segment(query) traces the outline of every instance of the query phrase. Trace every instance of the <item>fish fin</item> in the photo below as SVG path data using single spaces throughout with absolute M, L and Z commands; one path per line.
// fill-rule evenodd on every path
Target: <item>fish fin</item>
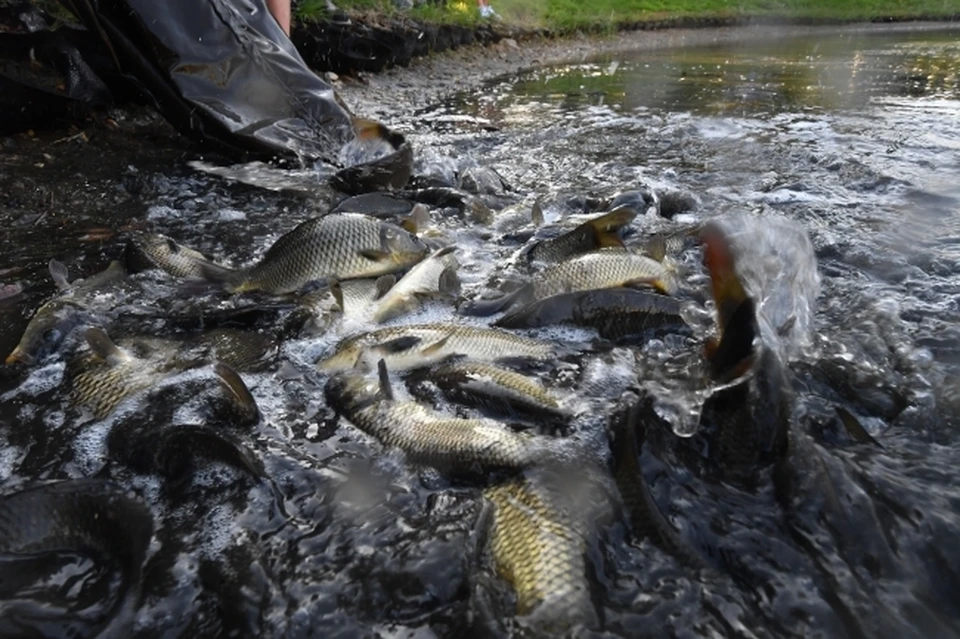
M 461 289 L 461 284 L 456 267 L 451 266 L 444 269 L 439 277 L 438 286 L 438 290 L 441 295 L 450 296 L 455 296 L 459 294 Z
M 163 238 L 166 244 L 171 253 L 180 253 L 180 247 L 175 241 L 170 238 Z
M 214 366 L 214 371 L 220 381 L 222 386 L 229 394 L 231 399 L 242 411 L 246 415 L 252 419 L 257 417 L 260 413 L 259 408 L 255 399 L 240 375 L 232 368 L 226 364 L 218 361 Z
M 451 245 L 439 249 L 434 253 L 433 253 L 431 257 L 440 257 L 448 255 L 455 252 L 459 248 L 455 245 Z
M 389 353 L 398 353 L 406 351 L 422 342 L 422 338 L 415 336 L 406 336 L 387 341 L 380 344 L 379 349 L 384 352 Z
M 378 362 L 378 375 L 380 388 L 380 392 L 383 398 L 388 401 L 394 401 L 395 398 L 389 378 L 389 374 L 386 363 L 384 359 L 380 359 Z
M 330 287 L 330 291 L 333 296 L 335 301 L 341 312 L 345 311 L 343 290 L 340 281 L 334 279 Z
M 538 197 L 534 202 L 531 208 L 531 219 L 534 226 L 539 227 L 543 225 L 545 220 L 541 204 Z
M 872 437 L 855 415 L 843 407 L 836 406 L 835 411 L 848 435 L 853 439 L 861 443 L 868 443 L 884 448 L 873 436 Z
M 429 207 L 421 203 L 417 203 L 401 224 L 404 229 L 416 235 L 430 224 Z
M 397 279 L 395 275 L 391 274 L 389 274 L 378 277 L 375 283 L 376 290 L 374 299 L 378 300 L 385 296 L 396 283 Z
M 632 222 L 636 215 L 636 211 L 628 207 L 621 207 L 589 221 L 584 224 L 590 228 L 593 234 L 596 248 L 620 248 L 624 246 L 619 234 L 621 228 Z
M 507 309 L 522 301 L 529 293 L 532 287 L 526 286 L 522 286 L 515 291 L 508 293 L 496 298 L 490 299 L 476 299 L 465 302 L 458 307 L 457 311 L 459 314 L 473 316 L 489 316 Z
M 92 352 L 98 357 L 111 365 L 115 365 L 122 362 L 132 360 L 132 356 L 114 343 L 103 329 L 99 327 L 90 327 L 84 332 L 84 337 Z
M 389 132 L 385 126 L 379 122 L 363 118 L 353 117 L 352 122 L 357 139 L 362 140 L 366 140 L 387 139 L 389 136 Z
M 221 285 L 227 290 L 231 292 L 243 292 L 256 289 L 255 287 L 248 284 L 244 281 L 247 273 L 245 269 L 232 269 L 215 264 L 211 262 L 202 262 L 199 264 L 203 279 Z
M 667 254 L 666 241 L 662 234 L 657 234 L 650 238 L 644 249 L 644 253 L 649 257 L 659 262 L 663 262 Z
M 420 350 L 423 355 L 431 355 L 437 352 L 444 347 L 449 340 L 451 336 L 447 335 L 426 347 Z
M 390 253 L 378 250 L 370 249 L 365 249 L 358 251 L 358 254 L 366 259 L 377 262 L 382 262 L 390 259 Z
M 70 285 L 67 267 L 61 262 L 54 258 L 49 261 L 48 266 L 49 272 L 56 286 L 60 291 L 67 289 Z

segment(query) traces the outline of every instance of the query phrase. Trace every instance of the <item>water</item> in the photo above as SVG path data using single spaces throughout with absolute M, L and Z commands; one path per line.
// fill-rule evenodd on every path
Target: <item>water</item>
M 489 226 L 433 212 L 435 236 L 458 244 L 464 296 L 478 295 L 515 271 L 532 202 L 539 199 L 547 222 L 585 219 L 600 201 L 626 190 L 653 190 L 667 213 L 671 193 L 689 193 L 700 205 L 667 221 L 653 208 L 637 220 L 635 237 L 716 217 L 752 230 L 743 243 L 749 288 L 763 300 L 766 343 L 775 342 L 796 377 L 796 419 L 812 440 L 801 457 L 809 466 L 789 521 L 767 472 L 753 489 L 717 480 L 683 456 L 697 439 L 646 448 L 641 460 L 652 495 L 685 541 L 710 560 L 710 570 L 695 570 L 649 542 L 631 546 L 617 517 L 602 521 L 587 547 L 593 596 L 607 636 L 955 636 L 960 628 L 957 453 L 960 359 L 960 32 L 950 29 L 780 38 L 740 45 L 622 53 L 509 77 L 421 112 L 396 116 L 413 130 L 419 173 L 450 176 L 453 168 L 495 167 L 513 191 L 485 197 L 494 211 L 513 206 Z M 68 406 L 64 365 L 55 358 L 28 372 L 3 369 L 0 480 L 12 486 L 28 477 L 111 476 L 132 487 L 151 504 L 159 524 L 135 629 L 136 636 L 263 636 L 445 636 L 468 629 L 466 613 L 478 582 L 509 592 L 493 575 L 474 525 L 481 511 L 480 485 L 417 468 L 334 416 L 323 400 L 323 378 L 312 367 L 342 336 L 371 328 L 360 318 L 323 334 L 289 339 L 272 368 L 245 376 L 265 418 L 246 439 L 272 480 L 259 483 L 222 464 L 205 467 L 184 499 L 169 501 L 152 475 L 137 475 L 106 457 L 105 432 L 117 417 L 98 423 Z M 8 231 L 0 281 L 23 284 L 24 295 L 1 302 L 0 349 L 10 352 L 35 307 L 52 291 L 45 262 L 56 256 L 76 275 L 92 273 L 120 254 L 130 232 L 147 228 L 233 264 L 249 263 L 306 216 L 324 211 L 335 198 L 311 170 L 284 174 L 286 191 L 270 191 L 194 170 L 188 162 L 216 163 L 146 116 L 118 113 L 121 130 L 95 129 L 88 144 L 61 132 L 10 141 L 0 164 L 0 219 Z M 699 349 L 712 317 L 698 251 L 678 255 L 697 335 L 693 341 L 669 339 L 558 363 L 544 378 L 578 414 L 571 437 L 583 446 L 589 467 L 607 464 L 606 414 L 620 393 L 637 379 L 668 400 L 658 413 L 686 436 L 706 392 L 698 381 Z M 185 297 L 169 279 L 141 273 L 122 303 L 158 320 L 113 319 L 117 330 L 171 330 L 163 316 L 202 304 L 228 308 L 246 301 Z M 834 412 L 838 405 L 850 409 L 884 448 L 857 446 L 841 433 Z M 553 329 L 531 333 L 571 345 L 592 344 L 589 330 Z M 399 323 L 451 319 L 450 306 L 436 303 Z M 261 184 L 277 172 L 248 167 L 217 172 Z M 124 406 L 125 414 L 148 416 L 155 409 L 148 400 Z M 842 510 L 816 503 L 823 495 L 836 493 Z M 460 127 L 479 118 L 495 131 Z M 616 504 L 609 485 L 595 498 Z

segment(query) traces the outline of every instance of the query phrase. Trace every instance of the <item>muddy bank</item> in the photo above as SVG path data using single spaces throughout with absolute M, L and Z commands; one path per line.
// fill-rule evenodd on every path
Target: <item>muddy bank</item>
M 415 59 L 408 66 L 391 68 L 375 74 L 359 73 L 344 77 L 333 76 L 336 89 L 355 112 L 390 123 L 455 93 L 477 88 L 488 80 L 537 66 L 581 61 L 592 56 L 619 51 L 637 51 L 689 46 L 704 46 L 737 43 L 753 43 L 781 38 L 843 34 L 910 32 L 944 29 L 944 22 L 913 22 L 890 24 L 864 23 L 840 25 L 778 26 L 767 24 L 722 27 L 624 31 L 610 36 L 582 35 L 559 38 L 533 36 L 525 38 L 505 37 L 488 44 L 475 44 L 444 53 Z

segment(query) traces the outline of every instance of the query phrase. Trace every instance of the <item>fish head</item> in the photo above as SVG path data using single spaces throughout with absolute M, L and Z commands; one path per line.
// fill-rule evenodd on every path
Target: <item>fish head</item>
M 419 262 L 428 254 L 429 248 L 419 237 L 400 227 L 389 223 L 382 223 L 380 233 L 381 249 L 385 255 L 389 256 L 390 261 L 400 267 L 410 266 Z
M 6 364 L 24 363 L 31 364 L 56 351 L 71 332 L 85 320 L 80 308 L 55 298 L 43 304 L 35 313 L 28 324 L 18 344 L 5 360 Z
M 359 370 L 354 370 L 341 371 L 331 376 L 325 385 L 324 390 L 327 403 L 338 412 L 350 413 L 367 407 L 381 400 L 380 386 L 377 380 Z
M 732 380 L 748 372 L 754 365 L 758 349 L 756 344 L 759 336 L 755 302 L 748 294 L 736 270 L 736 260 L 729 238 L 719 225 L 709 223 L 701 230 L 701 239 L 704 249 L 704 264 L 710 275 L 712 292 L 717 311 L 717 323 L 719 331 L 719 340 L 707 341 L 706 353 L 713 375 L 722 381 Z
M 347 371 L 356 367 L 366 349 L 366 343 L 362 336 L 357 336 L 346 339 L 338 344 L 333 354 L 317 363 L 318 370 L 333 373 L 343 371 Z

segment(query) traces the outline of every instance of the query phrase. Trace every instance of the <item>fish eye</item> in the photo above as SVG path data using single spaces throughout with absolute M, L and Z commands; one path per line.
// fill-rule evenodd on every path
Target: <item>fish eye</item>
M 44 342 L 51 344 L 55 344 L 59 342 L 62 338 L 62 334 L 60 330 L 53 328 L 55 329 L 50 329 L 44 332 L 43 337 Z

